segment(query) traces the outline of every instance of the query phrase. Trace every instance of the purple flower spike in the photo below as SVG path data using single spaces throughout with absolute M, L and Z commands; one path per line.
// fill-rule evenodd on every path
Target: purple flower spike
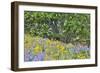
M 37 55 L 39 59 L 39 61 L 43 61 L 45 54 L 45 52 L 43 52 Z
M 79 53 L 79 50 L 76 48 L 70 48 L 69 51 L 71 53 Z
M 25 49 L 24 54 L 24 60 L 25 62 L 30 61 L 32 61 L 33 57 L 33 55 L 29 49 Z
M 37 56 L 34 56 L 33 61 L 38 61 L 39 60 Z
M 81 48 L 80 49 L 80 50 L 87 51 L 89 51 L 91 49 L 87 47 L 83 47 Z
M 37 61 L 43 61 L 44 60 L 45 52 L 41 52 L 43 53 L 39 53 L 38 55 L 34 56 L 34 59 L 32 60 Z

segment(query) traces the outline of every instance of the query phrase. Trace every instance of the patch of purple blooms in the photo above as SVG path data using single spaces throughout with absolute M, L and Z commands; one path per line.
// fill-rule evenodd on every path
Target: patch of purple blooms
M 32 55 L 31 50 L 27 49 L 25 49 L 24 52 L 24 61 L 32 61 L 33 57 L 33 53 Z
M 68 53 L 66 53 L 66 58 L 70 59 L 74 59 L 75 58 L 76 59 L 78 54 L 82 53 L 82 54 L 86 55 L 86 58 L 90 57 L 89 56 L 90 47 L 86 46 L 75 46 L 75 47 L 67 49 L 68 51 Z M 24 60 L 25 62 L 36 61 L 44 61 L 45 56 L 46 54 L 45 50 L 41 52 L 36 54 L 32 53 L 33 49 L 29 49 L 25 48 L 24 51 Z M 53 46 L 54 46 L 54 45 L 53 44 Z M 33 45 L 33 47 L 34 47 L 34 46 Z M 44 47 L 45 49 L 45 46 Z
M 25 49 L 24 52 L 24 60 L 25 62 L 32 61 L 43 61 L 44 60 L 45 52 L 40 53 L 36 55 L 32 54 L 30 49 Z
M 88 47 L 82 47 L 78 48 L 71 48 L 70 47 L 69 52 L 74 53 L 80 53 L 80 51 L 90 51 L 90 48 Z
M 43 61 L 44 60 L 45 52 L 41 52 L 43 53 L 40 53 L 34 56 L 33 61 Z

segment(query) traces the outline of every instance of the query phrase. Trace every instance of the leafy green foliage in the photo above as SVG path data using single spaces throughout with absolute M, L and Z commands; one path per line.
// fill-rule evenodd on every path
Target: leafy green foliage
M 38 36 L 51 39 L 51 38 L 54 39 L 62 41 L 66 43 L 72 42 L 76 42 L 77 41 L 82 43 L 83 42 L 84 42 L 89 45 L 90 33 L 90 14 L 74 13 L 57 13 L 53 12 L 55 13 L 49 12 L 36 12 L 30 11 L 26 11 L 24 12 L 25 18 L 24 16 L 25 28 L 25 33 L 27 33 L 31 35 L 32 36 Z

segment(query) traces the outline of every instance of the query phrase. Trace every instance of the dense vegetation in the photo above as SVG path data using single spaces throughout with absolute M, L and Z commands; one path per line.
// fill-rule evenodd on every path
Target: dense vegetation
M 24 56 L 28 58 L 27 59 L 30 57 L 33 58 L 30 60 L 34 60 L 36 56 L 41 55 L 41 58 L 44 57 L 42 60 L 50 60 L 67 59 L 74 59 L 89 58 L 89 54 L 90 40 L 90 14 L 74 13 L 58 13 L 52 12 L 54 13 L 48 12 L 41 12 L 25 11 L 24 14 L 24 22 L 25 40 L 24 42 L 25 46 L 25 53 L 29 55 L 27 55 Z M 73 52 L 70 52 L 70 51 L 72 48 Z M 78 53 L 74 52 L 76 51 L 78 51 Z M 30 55 L 28 54 L 31 54 L 31 57 Z M 81 57 L 78 56 L 82 55 L 81 56 Z M 76 49 L 74 48 L 78 48 Z

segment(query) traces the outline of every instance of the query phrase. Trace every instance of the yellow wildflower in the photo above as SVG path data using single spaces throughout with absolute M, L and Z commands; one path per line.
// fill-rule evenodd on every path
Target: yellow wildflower
M 34 53 L 37 54 L 41 52 L 42 52 L 42 50 L 41 46 L 37 45 L 33 50 Z
M 61 51 L 63 51 L 65 49 L 64 46 L 60 45 L 57 45 L 57 48 Z

